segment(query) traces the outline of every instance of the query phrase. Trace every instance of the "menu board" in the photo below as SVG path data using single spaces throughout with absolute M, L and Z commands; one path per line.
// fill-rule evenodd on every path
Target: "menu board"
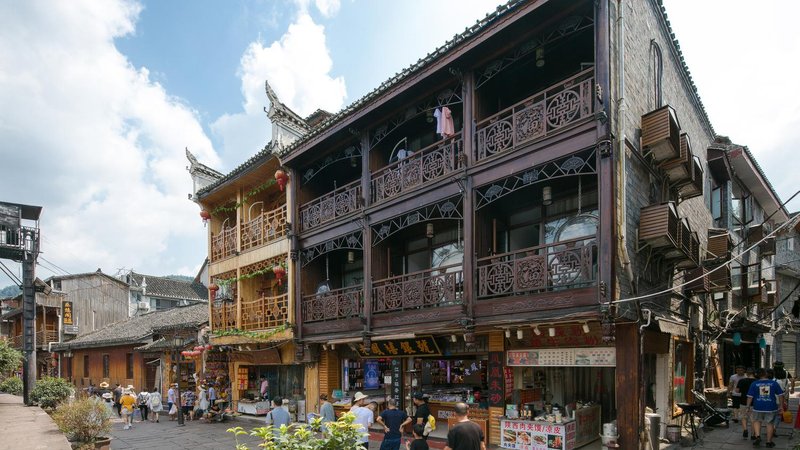
M 616 349 L 613 347 L 593 347 L 591 348 L 571 348 L 551 349 L 519 350 L 507 351 L 506 366 L 574 366 L 597 367 L 612 367 L 616 366 Z
M 500 446 L 504 448 L 526 450 L 571 450 L 575 448 L 575 438 L 576 424 L 573 420 L 562 424 L 543 422 L 508 420 L 501 420 L 501 439 Z

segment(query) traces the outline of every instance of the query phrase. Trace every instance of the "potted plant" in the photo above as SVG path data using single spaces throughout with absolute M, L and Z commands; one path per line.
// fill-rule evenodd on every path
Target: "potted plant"
M 56 409 L 53 415 L 53 419 L 61 431 L 65 433 L 72 444 L 73 449 L 87 450 L 92 449 L 101 449 L 106 450 L 110 449 L 110 438 L 105 435 L 111 431 L 111 414 L 108 408 L 101 402 L 96 399 L 88 398 L 83 398 L 75 401 L 61 403 Z
M 35 402 L 42 408 L 47 411 L 51 410 L 56 407 L 59 403 L 63 402 L 71 396 L 74 390 L 71 384 L 66 379 L 55 377 L 44 377 L 37 381 L 34 387 L 31 391 L 31 399 Z

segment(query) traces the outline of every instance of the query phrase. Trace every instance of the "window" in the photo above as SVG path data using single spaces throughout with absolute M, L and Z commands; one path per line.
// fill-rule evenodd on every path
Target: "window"
M 794 237 L 788 237 L 787 240 L 787 250 L 791 252 L 794 251 L 795 247 L 794 244 Z
M 133 353 L 127 353 L 126 356 L 126 378 L 129 379 L 133 379 L 134 375 L 134 360 Z
M 87 354 L 83 356 L 83 377 L 88 379 L 89 375 L 89 355 Z
M 721 219 L 722 215 L 722 204 L 721 206 L 722 198 L 722 191 L 721 187 L 716 187 L 712 189 L 711 198 L 711 209 L 712 217 L 715 221 Z
M 103 357 L 102 361 L 103 365 L 103 377 L 105 378 L 109 378 L 110 369 L 110 365 L 109 363 L 110 358 L 108 354 L 104 354 Z
M 653 91 L 654 109 L 661 107 L 663 103 L 662 88 L 663 65 L 662 62 L 662 53 L 659 45 L 653 40 L 651 40 L 651 61 L 652 81 Z

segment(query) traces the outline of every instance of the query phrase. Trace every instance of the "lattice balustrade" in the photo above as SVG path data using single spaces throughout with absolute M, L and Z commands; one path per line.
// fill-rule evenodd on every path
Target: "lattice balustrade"
M 280 326 L 285 324 L 289 320 L 288 311 L 288 294 L 284 294 L 276 297 L 263 297 L 252 300 L 241 300 L 242 315 L 240 328 L 244 330 L 263 330 Z
M 212 235 L 211 242 L 211 260 L 214 261 L 222 259 L 233 255 L 236 251 L 236 229 L 233 227 L 227 227 L 222 229 L 218 234 Z
M 286 204 L 276 209 L 269 211 L 264 211 L 254 218 L 247 222 L 241 225 L 241 231 L 242 251 L 263 245 L 279 239 L 286 235 Z
M 412 155 L 402 160 L 393 163 L 372 174 L 371 187 L 372 202 L 378 202 L 401 194 L 431 181 L 436 180 L 453 173 L 461 168 L 459 156 L 462 150 L 462 141 L 458 133 L 453 140 L 443 140 L 416 152 Z
M 302 230 L 305 231 L 324 224 L 359 210 L 362 204 L 361 200 L 362 196 L 361 181 L 356 180 L 308 203 L 302 205 L 300 209 L 301 225 Z
M 535 94 L 518 103 L 495 114 L 479 122 L 476 127 L 477 160 L 481 160 L 512 149 L 526 143 L 550 136 L 583 119 L 591 116 L 593 112 L 593 67 Z
M 364 293 L 362 287 L 349 287 L 330 291 L 325 293 L 309 295 L 303 296 L 303 321 L 306 323 L 355 317 L 361 314 L 363 310 Z
M 372 313 L 379 313 L 455 305 L 463 303 L 463 274 L 461 265 L 452 265 L 385 279 L 375 282 L 373 288 Z
M 236 328 L 236 307 L 235 303 L 219 302 L 211 305 L 211 319 L 212 329 L 220 331 L 232 329 Z
M 534 293 L 553 290 L 583 287 L 592 285 L 596 282 L 597 268 L 597 247 L 595 237 L 560 242 L 544 246 L 534 247 L 484 258 L 478 259 L 478 297 L 482 299 L 510 295 Z

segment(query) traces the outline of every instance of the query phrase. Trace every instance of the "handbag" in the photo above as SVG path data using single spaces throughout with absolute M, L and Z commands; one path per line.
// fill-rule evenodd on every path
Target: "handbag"
M 793 419 L 792 414 L 790 411 L 786 410 L 784 410 L 782 414 L 782 422 L 791 424 Z
M 173 404 L 168 413 L 169 415 L 173 415 L 177 414 L 177 406 L 174 404 Z

